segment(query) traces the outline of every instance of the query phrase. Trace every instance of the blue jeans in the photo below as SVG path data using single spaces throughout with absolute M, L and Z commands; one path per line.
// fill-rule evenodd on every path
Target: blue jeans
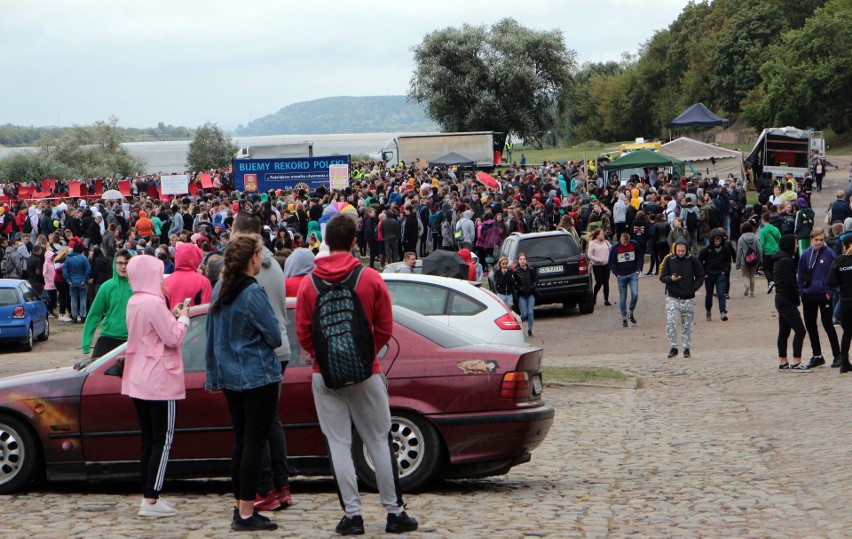
M 626 306 L 628 287 L 629 287 L 631 298 L 630 300 L 629 311 L 632 314 L 636 306 L 638 299 L 638 273 L 633 273 L 629 275 L 621 275 L 617 276 L 617 281 L 619 292 L 619 306 L 622 318 L 626 320 L 628 312 Z
M 726 303 L 725 292 L 727 280 L 727 275 L 721 274 L 717 275 L 707 275 L 705 278 L 705 308 L 707 312 L 712 311 L 714 289 L 719 302 L 720 313 L 726 313 Z
M 71 314 L 72 319 L 79 317 L 85 317 L 87 312 L 87 295 L 88 289 L 87 285 L 80 285 L 70 284 Z
M 520 295 L 518 299 L 518 303 L 520 312 L 521 320 L 527 320 L 528 327 L 528 331 L 532 332 L 534 319 L 535 295 L 525 296 Z

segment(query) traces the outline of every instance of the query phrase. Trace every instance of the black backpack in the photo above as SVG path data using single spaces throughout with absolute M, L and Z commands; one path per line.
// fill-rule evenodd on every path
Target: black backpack
M 312 283 L 318 293 L 312 323 L 312 334 L 315 351 L 315 357 L 325 384 L 330 389 L 337 389 L 362 382 L 371 376 L 375 350 L 372 330 L 359 297 L 355 291 L 364 268 L 360 265 L 344 280 L 338 283 L 330 283 L 311 274 Z
M 693 210 L 687 212 L 686 221 L 686 227 L 690 234 L 694 233 L 698 229 L 699 221 L 698 212 Z

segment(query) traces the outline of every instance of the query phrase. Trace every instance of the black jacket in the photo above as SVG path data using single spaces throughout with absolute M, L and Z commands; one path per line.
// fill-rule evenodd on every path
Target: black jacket
M 494 287 L 493 292 L 497 294 L 506 295 L 512 295 L 514 291 L 515 280 L 511 269 L 507 269 L 505 274 L 498 268 L 493 271 L 490 275 L 492 276 Z
M 842 254 L 835 259 L 829 271 L 827 279 L 827 285 L 832 288 L 839 288 L 841 301 L 852 301 L 852 256 Z
M 518 264 L 513 271 L 513 275 L 515 282 L 515 286 L 520 296 L 527 297 L 534 294 L 537 281 L 537 273 L 534 267 L 528 265 L 526 269 L 521 268 Z
M 695 297 L 696 291 L 700 289 L 704 281 L 705 275 L 704 269 L 696 257 L 689 255 L 682 258 L 672 255 L 666 258 L 661 271 L 660 280 L 666 284 L 666 291 L 668 296 L 679 299 L 691 299 Z M 672 280 L 673 274 L 682 277 L 677 280 Z
M 719 275 L 721 274 L 730 275 L 732 262 L 736 260 L 736 251 L 729 241 L 725 241 L 719 230 L 715 229 L 710 233 L 711 244 L 703 248 L 699 253 L 698 258 L 702 265 L 707 275 Z M 723 240 L 718 252 L 713 243 L 715 237 L 721 237 Z
M 793 258 L 796 239 L 794 235 L 783 235 L 779 243 L 779 250 L 772 255 L 774 265 L 772 274 L 775 285 L 775 301 L 777 305 L 786 306 L 791 305 L 796 306 L 800 305 L 799 291 L 796 273 L 796 263 Z

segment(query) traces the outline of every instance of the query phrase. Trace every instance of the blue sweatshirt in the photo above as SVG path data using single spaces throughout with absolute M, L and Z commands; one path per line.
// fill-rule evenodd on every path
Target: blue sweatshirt
M 802 297 L 816 297 L 823 296 L 828 292 L 833 290 L 828 287 L 827 282 L 829 271 L 836 256 L 835 252 L 824 245 L 819 251 L 815 251 L 813 247 L 808 248 L 800 257 L 798 265 L 798 282 L 799 292 Z M 804 283 L 806 275 L 811 270 L 811 281 L 809 286 L 805 287 Z
M 634 240 L 631 240 L 627 246 L 623 246 L 620 241 L 613 244 L 610 250 L 609 259 L 609 265 L 611 272 L 617 276 L 623 276 L 642 271 L 644 259 L 644 255 L 638 243 Z

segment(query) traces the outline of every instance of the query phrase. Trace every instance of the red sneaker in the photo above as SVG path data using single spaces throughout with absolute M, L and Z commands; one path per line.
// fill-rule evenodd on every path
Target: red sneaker
M 290 488 L 289 484 L 274 492 L 280 505 L 279 509 L 285 509 L 293 505 Z
M 280 508 L 281 504 L 278 499 L 276 492 L 272 489 L 265 498 L 257 494 L 254 504 L 254 509 L 257 511 L 273 511 Z

